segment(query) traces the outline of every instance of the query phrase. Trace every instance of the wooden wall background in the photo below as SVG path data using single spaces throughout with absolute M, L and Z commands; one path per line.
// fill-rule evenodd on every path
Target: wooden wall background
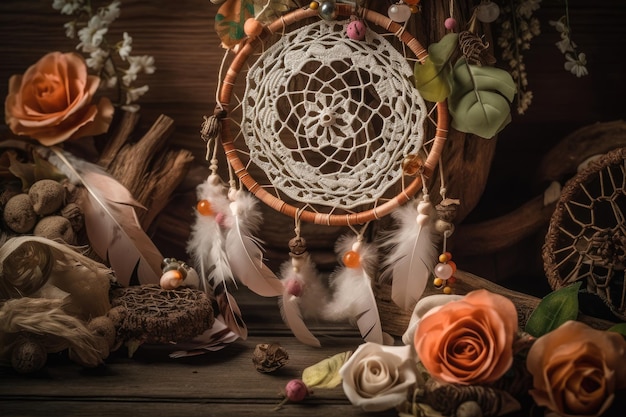
M 546 152 L 568 134 L 586 125 L 624 118 L 626 87 L 626 24 L 626 0 L 569 0 L 573 40 L 587 56 L 590 75 L 579 79 L 563 70 L 563 57 L 554 45 L 560 38 L 548 22 L 563 15 L 564 3 L 559 0 L 543 0 L 537 15 L 541 22 L 542 32 L 525 54 L 530 88 L 534 94 L 533 104 L 524 116 L 513 114 L 513 121 L 500 135 L 487 187 L 478 205 L 464 222 L 470 224 L 506 214 L 543 191 L 546 184 L 539 183 L 534 175 Z M 175 119 L 176 128 L 169 145 L 192 150 L 198 161 L 165 210 L 159 217 L 152 232 L 156 243 L 167 256 L 185 257 L 184 240 L 175 236 L 188 228 L 195 199 L 193 190 L 207 173 L 204 163 L 204 145 L 198 134 L 203 115 L 212 113 L 219 66 L 223 52 L 213 29 L 213 19 L 218 7 L 207 0 L 122 0 L 122 16 L 109 28 L 113 39 L 121 39 L 122 31 L 128 31 L 133 38 L 134 54 L 149 54 L 155 56 L 157 72 L 143 79 L 150 85 L 150 91 L 142 100 L 140 131 L 148 128 L 161 113 Z M 64 36 L 63 24 L 69 19 L 51 8 L 52 0 L 1 0 L 0 5 L 0 97 L 6 97 L 8 78 L 13 74 L 21 73 L 44 54 L 53 50 L 72 51 L 76 44 Z M 501 253 L 463 258 L 460 268 L 527 291 L 541 293 L 546 287 L 539 256 L 544 230 Z M 269 248 L 285 254 L 288 235 L 285 239 L 285 248 Z M 331 249 L 333 242 L 317 242 Z M 443 0 L 422 0 L 424 7 L 430 2 Z M 280 225 L 278 230 L 290 230 Z M 464 248 L 457 248 L 461 256 Z

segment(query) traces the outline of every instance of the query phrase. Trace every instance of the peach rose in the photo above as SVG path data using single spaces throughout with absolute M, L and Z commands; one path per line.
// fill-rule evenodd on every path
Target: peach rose
M 100 77 L 88 75 L 85 61 L 79 54 L 54 52 L 45 55 L 35 64 L 27 69 L 23 75 L 13 75 L 9 81 L 9 91 L 5 101 L 5 120 L 13 133 L 34 138 L 44 145 L 50 146 L 69 139 L 100 134 L 107 131 L 112 119 L 114 110 L 109 98 L 101 98 L 97 105 L 91 103 L 100 82 Z
M 420 321 L 415 333 L 414 343 L 419 359 L 432 377 L 442 382 L 472 385 L 492 382 L 497 380 L 511 367 L 513 360 L 513 343 L 518 327 L 517 311 L 514 305 L 509 299 L 485 290 L 475 290 L 459 300 L 450 302 L 434 309 Z
M 530 392 L 538 406 L 544 406 L 562 416 L 600 416 L 606 411 L 614 400 L 615 390 L 626 388 L 626 341 L 619 333 L 596 330 L 580 322 L 568 321 L 553 331 L 537 339 L 533 344 L 527 356 L 527 368 L 533 377 L 533 388 Z

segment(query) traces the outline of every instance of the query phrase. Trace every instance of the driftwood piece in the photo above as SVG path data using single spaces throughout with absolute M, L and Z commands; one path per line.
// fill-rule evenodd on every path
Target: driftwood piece
M 556 181 L 563 182 L 576 174 L 578 166 L 590 157 L 607 153 L 613 149 L 626 146 L 626 122 L 621 119 L 616 121 L 597 123 L 583 127 L 571 133 L 562 140 L 545 155 L 538 171 L 538 181 Z
M 135 113 L 126 113 L 120 120 L 120 124 L 100 156 L 98 163 L 106 168 L 108 172 L 120 181 L 147 210 L 136 213 L 143 228 L 147 230 L 157 216 L 167 204 L 171 195 L 185 177 L 194 158 L 190 151 L 184 150 L 170 150 L 166 145 L 167 140 L 174 130 L 174 121 L 167 116 L 161 115 L 141 139 L 134 143 L 130 143 L 130 137 L 136 127 L 139 116 Z

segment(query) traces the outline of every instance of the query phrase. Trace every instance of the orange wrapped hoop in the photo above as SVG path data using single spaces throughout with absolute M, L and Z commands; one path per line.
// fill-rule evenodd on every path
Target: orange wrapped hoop
M 384 217 L 411 199 L 422 187 L 422 178 L 419 174 L 408 184 L 404 186 L 399 194 L 381 204 L 367 210 L 342 214 L 324 213 L 296 207 L 282 200 L 269 192 L 251 176 L 241 159 L 233 142 L 229 118 L 222 118 L 221 140 L 228 162 L 243 185 L 259 199 L 273 209 L 293 218 L 297 217 L 302 221 L 323 225 L 342 226 L 364 224 L 370 221 Z M 248 59 L 261 43 L 270 35 L 282 33 L 292 24 L 317 16 L 317 10 L 306 8 L 293 11 L 267 25 L 260 36 L 248 39 L 242 43 L 226 73 L 219 91 L 219 109 L 228 109 L 238 75 L 244 67 Z M 336 4 L 338 15 L 347 17 L 357 14 L 363 19 L 384 29 L 393 34 L 410 49 L 422 63 L 427 57 L 427 51 L 411 34 L 403 30 L 403 26 L 383 15 L 368 9 L 360 8 L 356 11 L 354 6 L 346 4 Z M 436 103 L 437 121 L 435 135 L 422 169 L 422 175 L 427 178 L 433 173 L 439 161 L 444 144 L 447 138 L 449 119 L 446 102 Z

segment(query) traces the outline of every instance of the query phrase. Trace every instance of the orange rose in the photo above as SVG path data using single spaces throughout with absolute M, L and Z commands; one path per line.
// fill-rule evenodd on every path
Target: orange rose
M 452 301 L 434 309 L 422 318 L 415 333 L 414 342 L 419 359 L 432 377 L 444 382 L 471 385 L 493 382 L 500 378 L 510 367 L 513 361 L 513 343 L 518 327 L 517 312 L 513 303 L 505 297 L 483 290 L 476 290 L 457 301 Z
M 88 75 L 85 61 L 81 56 L 74 53 L 51 52 L 43 57 L 22 75 L 13 75 L 9 81 L 9 92 L 5 102 L 5 121 L 14 134 L 29 136 L 48 146 L 70 139 L 103 133 L 107 131 L 113 116 L 113 106 L 108 98 L 101 98 L 97 106 L 91 103 L 100 82 L 100 77 Z
M 563 416 L 600 416 L 605 412 L 614 400 L 615 390 L 626 388 L 626 342 L 619 333 L 596 330 L 580 322 L 568 321 L 553 331 L 537 339 L 533 344 L 527 356 L 527 368 L 533 377 L 533 388 L 530 392 L 537 404 L 545 407 Z

